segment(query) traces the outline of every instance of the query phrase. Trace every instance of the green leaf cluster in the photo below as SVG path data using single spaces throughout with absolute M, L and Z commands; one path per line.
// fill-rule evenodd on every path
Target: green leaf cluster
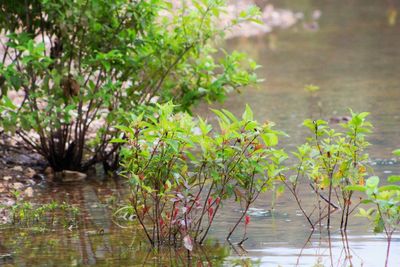
M 287 156 L 281 149 L 275 148 L 278 143 L 278 137 L 284 133 L 273 129 L 273 123 L 269 122 L 262 124 L 254 120 L 252 111 L 248 105 L 240 119 L 227 110 L 213 110 L 218 119 L 219 128 L 215 129 L 200 117 L 194 118 L 186 113 L 175 113 L 176 106 L 171 103 L 162 105 L 158 105 L 153 111 L 134 117 L 129 126 L 117 126 L 120 132 L 120 136 L 112 141 L 125 144 L 121 152 L 123 170 L 121 174 L 127 178 L 132 191 L 132 196 L 130 204 L 134 209 L 137 217 L 141 220 L 155 224 L 159 221 L 168 222 L 173 229 L 166 233 L 176 233 L 180 228 L 171 221 L 187 220 L 191 222 L 189 229 L 184 230 L 185 236 L 189 233 L 196 240 L 200 229 L 207 228 L 207 224 L 211 224 L 216 212 L 225 200 L 234 196 L 239 201 L 250 204 L 254 202 L 260 193 L 273 188 L 273 182 L 279 178 L 284 168 L 282 164 Z M 175 214 L 176 218 L 171 218 L 170 208 L 174 209 L 178 204 L 185 207 L 182 213 Z M 210 217 L 207 223 L 202 218 L 208 210 Z
M 399 186 L 400 179 L 400 175 L 392 175 L 387 178 L 387 183 L 384 185 L 380 185 L 380 180 L 378 176 L 373 176 L 367 179 L 365 185 L 361 186 L 353 187 L 350 186 L 345 189 L 350 190 L 354 190 L 362 192 L 367 196 L 363 203 L 371 205 L 373 206 L 367 210 L 363 208 L 359 208 L 359 216 L 365 217 L 373 223 L 374 232 L 379 233 L 384 232 L 388 238 L 391 238 L 393 232 L 399 230 L 400 224 L 400 184 Z M 396 156 L 398 150 L 393 152 Z

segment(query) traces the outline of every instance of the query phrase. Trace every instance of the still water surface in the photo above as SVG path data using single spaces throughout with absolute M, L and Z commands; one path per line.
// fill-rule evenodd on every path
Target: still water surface
M 257 89 L 246 89 L 240 95 L 234 94 L 222 105 L 215 106 L 226 108 L 239 115 L 247 102 L 252 106 L 257 119 L 275 121 L 279 129 L 286 131 L 292 137 L 282 140 L 282 144 L 289 150 L 304 141 L 305 130 L 300 125 L 306 117 L 326 119 L 348 115 L 348 108 L 358 111 L 371 111 L 370 119 L 376 130 L 369 140 L 373 145 L 369 151 L 377 174 L 385 178 L 391 173 L 400 173 L 400 163 L 391 157 L 391 151 L 400 146 L 400 24 L 389 26 L 387 22 L 387 1 L 360 0 L 344 1 L 321 0 L 317 1 L 298 0 L 292 1 L 275 1 L 277 5 L 303 12 L 308 18 L 314 10 L 321 10 L 322 16 L 318 22 L 318 30 L 309 30 L 301 24 L 289 30 L 275 32 L 268 36 L 231 40 L 227 45 L 228 49 L 238 49 L 246 51 L 260 64 L 264 66 L 258 73 L 267 80 Z M 0 266 L 72 266 L 95 265 L 101 266 L 170 265 L 188 265 L 185 251 L 165 251 L 162 257 L 155 257 L 133 229 L 123 229 L 114 224 L 109 206 L 127 192 L 123 181 L 93 179 L 85 183 L 59 187 L 55 185 L 38 188 L 38 196 L 44 201 L 53 199 L 64 200 L 80 205 L 84 218 L 81 228 L 71 231 L 63 229 L 34 233 L 30 230 L 9 228 L 0 231 L 0 254 L 10 253 L 13 257 L 1 259 Z M 275 210 L 271 212 L 271 199 L 265 195 L 254 205 L 261 210 L 254 212 L 244 249 L 223 245 L 224 236 L 240 211 L 234 203 L 227 204 L 222 211 L 223 215 L 212 230 L 211 235 L 214 241 L 200 250 L 193 260 L 193 264 L 211 262 L 214 266 L 254 263 L 264 266 L 355 266 L 379 267 L 384 265 L 386 250 L 385 236 L 373 234 L 366 220 L 353 217 L 349 228 L 347 242 L 334 227 L 329 236 L 326 230 L 314 233 L 310 238 L 310 228 L 287 193 L 276 201 Z M 389 266 L 400 266 L 400 236 L 393 239 Z M 322 89 L 314 95 L 303 90 L 306 84 L 316 84 Z M 196 112 L 213 121 L 213 117 L 206 106 L 200 106 Z M 304 190 L 304 203 L 312 198 L 310 192 Z M 239 233 L 233 241 L 241 238 Z
M 250 104 L 259 120 L 271 120 L 290 135 L 290 140 L 283 140 L 284 146 L 290 149 L 304 141 L 305 130 L 300 126 L 305 118 L 321 118 L 327 120 L 349 114 L 348 109 L 371 112 L 370 119 L 375 128 L 369 140 L 373 145 L 369 150 L 375 169 L 376 174 L 384 178 L 391 174 L 400 172 L 399 163 L 392 159 L 391 151 L 400 146 L 400 25 L 388 26 L 387 13 L 389 7 L 385 1 L 274 1 L 289 8 L 299 8 L 308 18 L 314 10 L 321 10 L 322 16 L 318 22 L 319 30 L 308 30 L 302 25 L 267 36 L 248 39 L 237 39 L 229 44 L 229 48 L 245 50 L 264 67 L 259 72 L 266 80 L 259 89 L 250 89 L 228 99 L 222 107 L 241 113 L 246 102 Z M 282 198 L 277 204 L 275 218 L 260 218 L 251 230 L 251 239 L 246 245 L 249 257 L 260 260 L 262 265 L 269 266 L 312 266 L 318 263 L 328 266 L 384 266 L 386 244 L 383 236 L 373 234 L 365 220 L 353 217 L 348 236 L 348 252 L 351 256 L 346 258 L 345 249 L 340 232 L 331 232 L 331 254 L 329 248 L 329 240 L 326 235 L 313 235 L 305 248 L 301 250 L 307 240 L 309 233 L 303 217 L 297 216 L 298 212 L 291 199 Z M 400 241 L 397 237 L 393 243 L 391 260 L 388 266 L 400 266 Z M 314 96 L 302 89 L 308 84 L 318 85 L 321 89 Z M 261 201 L 258 207 L 265 208 L 266 201 Z M 202 113 L 211 114 L 203 108 Z

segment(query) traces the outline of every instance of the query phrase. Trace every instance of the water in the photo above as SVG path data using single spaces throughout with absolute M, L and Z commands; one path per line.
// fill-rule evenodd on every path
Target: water
M 257 61 L 264 66 L 258 73 L 267 80 L 257 89 L 248 88 L 239 95 L 234 94 L 221 106 L 240 115 L 246 103 L 250 103 L 258 120 L 274 120 L 278 126 L 292 137 L 281 140 L 287 150 L 304 141 L 305 130 L 300 126 L 304 118 L 328 118 L 348 115 L 348 108 L 358 111 L 371 111 L 370 119 L 375 127 L 374 133 L 369 140 L 373 145 L 369 151 L 377 174 L 384 178 L 391 174 L 400 172 L 400 163 L 391 157 L 391 150 L 400 147 L 400 48 L 400 24 L 390 27 L 387 22 L 387 1 L 359 0 L 348 1 L 310 0 L 293 1 L 275 1 L 277 5 L 304 12 L 307 18 L 314 10 L 321 10 L 322 14 L 317 31 L 306 30 L 301 24 L 292 29 L 276 32 L 269 36 L 230 40 L 227 48 L 245 50 Z M 110 209 L 126 192 L 124 181 L 91 179 L 87 182 L 65 186 L 50 185 L 38 190 L 38 200 L 46 202 L 51 199 L 79 204 L 84 219 L 78 230 L 70 231 L 62 227 L 42 232 L 19 228 L 1 229 L 0 240 L 0 255 L 11 255 L 0 259 L 0 266 L 81 266 L 85 265 L 120 266 L 151 265 L 155 266 L 188 265 L 186 251 L 163 251 L 161 256 L 157 256 L 149 250 L 145 239 L 134 229 L 119 228 L 113 221 Z M 244 249 L 223 245 L 224 237 L 239 213 L 239 207 L 233 202 L 227 204 L 222 211 L 222 216 L 211 231 L 212 242 L 202 249 L 198 249 L 191 264 L 211 262 L 214 266 L 253 263 L 268 266 L 359 266 L 378 267 L 384 265 L 387 244 L 383 236 L 373 234 L 367 221 L 356 217 L 351 218 L 347 240 L 334 227 L 329 237 L 325 231 L 315 233 L 310 238 L 310 228 L 288 193 L 276 201 L 275 211 L 271 211 L 271 196 L 262 196 L 255 206 L 261 212 L 254 211 Z M 400 266 L 400 239 L 397 235 L 393 240 L 389 266 Z M 303 89 L 306 84 L 317 84 L 321 89 L 314 97 Z M 207 106 L 199 106 L 197 112 L 214 120 Z M 306 189 L 303 194 L 305 203 L 313 198 L 311 192 Z M 241 240 L 240 228 L 233 241 Z M 334 215 L 335 220 L 340 216 Z
M 399 162 L 393 158 L 391 151 L 400 146 L 400 53 L 398 45 L 400 41 L 400 25 L 389 26 L 387 20 L 388 4 L 383 1 L 303 1 L 275 1 L 278 5 L 304 12 L 307 20 L 315 10 L 321 10 L 322 16 L 318 22 L 320 28 L 315 31 L 305 29 L 301 24 L 290 30 L 276 32 L 272 35 L 247 39 L 236 39 L 228 44 L 229 48 L 243 50 L 263 66 L 258 74 L 267 80 L 257 89 L 244 89 L 241 95 L 234 94 L 222 105 L 216 105 L 230 110 L 240 116 L 246 103 L 250 104 L 259 121 L 270 120 L 276 122 L 278 128 L 282 129 L 290 135 L 290 139 L 282 141 L 284 146 L 290 149 L 303 142 L 306 130 L 300 125 L 305 118 L 328 119 L 349 115 L 348 108 L 358 111 L 371 111 L 369 118 L 375 127 L 374 132 L 368 140 L 373 144 L 369 151 L 377 175 L 384 179 L 389 175 L 400 172 Z M 348 240 L 351 257 L 346 258 L 343 252 L 343 244 L 340 232 L 333 231 L 331 238 L 332 258 L 329 252 L 329 239 L 313 235 L 311 243 L 307 243 L 299 260 L 298 256 L 309 235 L 309 231 L 304 217 L 296 215 L 297 209 L 292 200 L 285 197 L 277 202 L 276 211 L 287 216 L 283 218 L 259 218 L 252 227 L 250 240 L 246 244 L 247 256 L 261 261 L 262 266 L 293 266 L 297 263 L 301 266 L 312 266 L 320 262 L 326 266 L 333 262 L 333 266 L 350 266 L 350 261 L 355 266 L 384 266 L 386 243 L 382 235 L 373 235 L 366 220 L 352 217 Z M 393 243 L 391 260 L 389 266 L 400 266 L 400 257 L 395 253 L 400 247 L 397 238 Z M 316 84 L 321 88 L 314 96 L 304 90 L 304 85 Z M 213 120 L 212 113 L 203 105 L 199 110 Z M 257 207 L 268 209 L 268 200 L 261 199 Z M 304 196 L 307 203 L 307 191 Z

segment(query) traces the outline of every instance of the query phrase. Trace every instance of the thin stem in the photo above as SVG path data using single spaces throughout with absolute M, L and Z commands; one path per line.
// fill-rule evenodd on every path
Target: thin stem
M 390 251 L 391 241 L 392 236 L 393 232 L 392 230 L 387 237 L 387 249 L 386 253 L 385 266 L 386 267 L 388 266 L 389 258 Z
M 239 224 L 243 219 L 245 215 L 246 215 L 250 205 L 250 202 L 247 202 L 246 205 L 246 207 L 240 218 L 239 218 L 234 226 L 229 233 L 226 238 L 226 240 L 229 240 L 233 233 L 236 229 Z

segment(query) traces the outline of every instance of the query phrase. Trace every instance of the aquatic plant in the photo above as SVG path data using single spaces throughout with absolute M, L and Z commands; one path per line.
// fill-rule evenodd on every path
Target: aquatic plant
M 61 203 L 54 201 L 47 203 L 35 203 L 21 199 L 19 191 L 14 191 L 12 192 L 15 203 L 14 205 L 1 207 L 9 212 L 10 223 L 14 225 L 24 225 L 29 227 L 32 226 L 41 225 L 44 227 L 51 227 L 57 224 L 61 224 L 68 228 L 76 227 L 79 219 L 78 216 L 80 212 L 78 208 L 65 202 Z
M 243 211 L 228 236 L 230 237 L 244 217 L 246 228 L 250 221 L 246 214 L 249 208 L 262 192 L 273 188 L 272 183 L 276 180 L 283 168 L 280 164 L 286 157 L 283 151 L 274 148 L 278 143 L 278 136 L 282 133 L 273 129 L 273 123 L 269 122 L 261 124 L 254 120 L 252 112 L 248 105 L 240 120 L 227 110 L 214 110 L 219 122 L 219 131 L 213 130 L 212 126 L 201 118 L 195 119 L 187 113 L 174 113 L 174 104 L 159 105 L 153 112 L 137 116 L 133 115 L 130 127 L 117 126 L 121 131 L 121 138 L 112 141 L 124 144 L 121 154 L 123 170 L 121 174 L 127 178 L 131 191 L 129 200 L 117 213 L 132 211 L 150 243 L 155 246 L 181 244 L 191 251 L 195 243 L 203 243 L 219 211 L 226 200 L 234 196 L 242 206 Z
M 393 234 L 400 229 L 400 184 L 399 186 L 400 179 L 400 175 L 392 175 L 387 178 L 387 184 L 379 186 L 380 180 L 378 176 L 373 176 L 367 179 L 364 185 L 356 185 L 348 186 L 346 189 L 350 191 L 358 191 L 362 192 L 366 195 L 366 199 L 361 203 L 373 205 L 374 206 L 366 210 L 363 208 L 359 208 L 359 216 L 364 217 L 371 221 L 373 225 L 375 233 L 384 233 L 387 239 L 387 250 L 385 266 L 388 266 L 388 262 L 390 251 L 390 246 Z M 400 150 L 395 150 L 394 154 L 400 157 Z
M 216 27 L 215 23 L 224 9 L 225 0 L 190 0 L 190 7 L 185 0 L 180 8 L 165 0 L 134 1 L 126 0 L 32 0 L 28 1 L 1 1 L 0 31 L 5 42 L 0 52 L 0 124 L 3 129 L 23 139 L 27 147 L 40 153 L 56 171 L 67 170 L 85 171 L 97 163 L 103 163 L 106 169 L 114 169 L 118 163 L 120 144 L 110 142 L 117 134 L 111 127 L 117 123 L 123 124 L 128 111 L 138 110 L 155 102 L 165 102 L 171 99 L 180 104 L 179 109 L 187 110 L 201 99 L 209 101 L 223 101 L 227 93 L 258 82 L 254 70 L 259 66 L 242 53 L 232 52 L 216 57 L 215 41 L 232 26 L 248 20 L 254 21 L 259 10 L 254 7 L 242 12 L 223 29 Z
M 369 133 L 372 126 L 371 123 L 365 120 L 369 113 L 355 113 L 351 111 L 351 117 L 348 122 L 341 124 L 341 131 L 336 130 L 328 126 L 327 122 L 322 120 L 305 120 L 303 124 L 311 131 L 312 135 L 307 142 L 299 146 L 293 154 L 296 158 L 297 162 L 292 168 L 292 174 L 282 180 L 294 197 L 301 211 L 306 218 L 313 229 L 318 224 L 325 218 L 327 218 L 327 227 L 330 227 L 331 212 L 341 209 L 341 221 L 340 228 L 346 230 L 347 228 L 349 216 L 360 203 L 352 206 L 352 202 L 353 190 L 343 190 L 350 185 L 364 185 L 364 178 L 367 174 L 368 160 L 368 155 L 364 151 L 369 144 L 365 139 L 366 134 Z M 316 202 L 314 208 L 310 213 L 306 211 L 299 195 L 299 187 L 302 178 L 306 178 L 307 182 L 316 196 Z M 317 219 L 313 220 L 311 215 L 317 210 Z

